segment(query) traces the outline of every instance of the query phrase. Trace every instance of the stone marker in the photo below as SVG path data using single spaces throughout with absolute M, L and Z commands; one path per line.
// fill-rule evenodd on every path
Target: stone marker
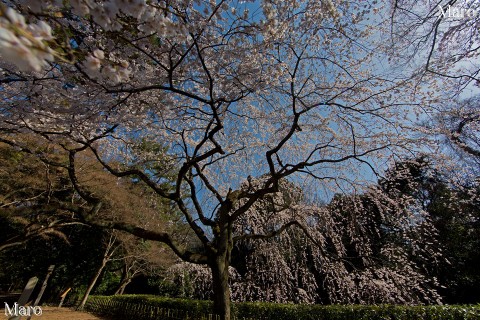
M 30 278 L 21 295 L 18 301 L 18 305 L 21 306 L 25 306 L 29 300 L 30 297 L 38 281 L 38 277 L 33 277 L 31 278 Z M 20 316 L 16 315 L 18 316 L 13 316 L 8 319 L 10 320 L 16 320 L 20 319 Z
M 36 307 L 39 303 L 47 286 L 49 278 L 53 272 L 55 265 L 50 265 L 48 269 L 48 270 L 47 274 L 43 283 L 40 291 L 33 305 L 33 307 Z M 29 320 L 30 320 L 32 316 L 30 316 L 26 319 Z

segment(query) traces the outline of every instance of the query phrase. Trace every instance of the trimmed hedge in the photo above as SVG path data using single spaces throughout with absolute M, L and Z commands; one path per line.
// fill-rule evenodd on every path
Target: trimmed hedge
M 128 320 L 132 319 L 139 320 L 149 320 L 160 319 L 164 320 L 177 319 L 207 319 L 214 320 L 215 316 L 212 314 L 213 304 L 211 301 L 177 299 L 147 295 L 120 295 L 118 296 L 90 296 L 85 306 L 85 310 L 101 315 L 111 317 L 117 320 L 121 319 Z
M 391 305 L 310 305 L 281 304 L 265 303 L 240 303 L 235 305 L 236 315 L 243 317 L 263 319 L 288 320 L 348 320 L 352 319 L 359 320 L 446 320 L 480 319 L 480 305 L 474 306 L 413 306 Z
M 417 320 L 469 320 L 480 319 L 480 305 L 471 305 L 467 306 L 457 305 L 438 306 L 440 305 L 426 306 L 374 305 L 313 305 L 265 303 L 256 302 L 252 303 L 232 303 L 232 315 L 234 319 L 285 320 Z M 87 301 L 86 309 L 93 312 L 112 316 L 116 319 L 136 319 L 140 320 L 163 319 L 216 319 L 212 314 L 212 301 L 206 301 L 168 298 L 147 295 L 124 295 L 122 296 L 93 296 Z

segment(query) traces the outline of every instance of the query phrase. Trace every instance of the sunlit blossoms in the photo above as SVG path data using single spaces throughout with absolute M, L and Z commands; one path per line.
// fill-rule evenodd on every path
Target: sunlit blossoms
M 51 27 L 45 21 L 40 21 L 35 24 L 27 24 L 24 17 L 13 9 L 9 8 L 3 9 L 2 7 L 1 11 L 2 15 L 0 18 L 0 55 L 7 61 L 15 65 L 22 70 L 27 71 L 33 70 L 37 72 L 54 60 L 53 50 L 44 42 L 53 39 Z
M 174 37 L 183 42 L 188 38 L 188 31 L 185 25 L 178 21 L 174 22 L 168 10 L 161 5 L 148 5 L 145 0 L 131 1 L 106 1 L 98 2 L 90 0 L 77 0 L 69 2 L 68 8 L 81 17 L 89 15 L 98 26 L 107 31 L 120 31 L 131 26 L 126 25 L 125 18 L 131 17 L 138 21 L 137 30 L 146 35 L 157 34 L 161 37 L 169 38 Z M 54 40 L 52 33 L 52 27 L 46 22 L 41 20 L 33 24 L 26 24 L 24 16 L 11 7 L 2 8 L 2 17 L 0 21 L 0 51 L 5 60 L 15 65 L 22 70 L 26 71 L 30 70 L 39 71 L 49 63 L 54 61 L 55 52 L 47 41 Z M 105 68 L 104 75 L 107 80 L 114 84 L 127 81 L 131 71 L 124 61 L 117 61 L 113 60 Z M 61 1 L 23 1 L 25 5 L 34 12 L 40 12 L 45 11 L 54 16 L 62 17 L 61 9 L 65 7 Z M 87 55 L 84 65 L 90 72 L 99 70 L 100 65 L 99 58 L 94 55 Z M 79 49 L 76 45 L 74 49 Z

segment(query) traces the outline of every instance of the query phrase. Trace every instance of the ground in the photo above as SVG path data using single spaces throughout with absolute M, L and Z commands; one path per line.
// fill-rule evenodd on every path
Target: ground
M 105 320 L 87 312 L 83 312 L 75 311 L 71 309 L 67 308 L 49 307 L 42 307 L 42 311 L 43 311 L 41 316 L 32 316 L 31 320 L 91 320 Z M 2 311 L 1 317 L 0 315 L 0 320 L 8 319 Z M 20 320 L 24 320 L 28 317 L 21 317 Z

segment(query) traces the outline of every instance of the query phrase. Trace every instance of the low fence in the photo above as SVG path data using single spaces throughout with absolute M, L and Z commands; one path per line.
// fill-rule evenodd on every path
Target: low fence
M 156 320 L 160 319 L 169 320 L 219 320 L 221 316 L 205 313 L 192 312 L 176 309 L 164 308 L 157 306 L 120 301 L 103 299 L 93 297 L 90 298 L 85 306 L 85 309 L 90 312 L 120 320 L 128 320 L 132 319 L 139 320 Z

